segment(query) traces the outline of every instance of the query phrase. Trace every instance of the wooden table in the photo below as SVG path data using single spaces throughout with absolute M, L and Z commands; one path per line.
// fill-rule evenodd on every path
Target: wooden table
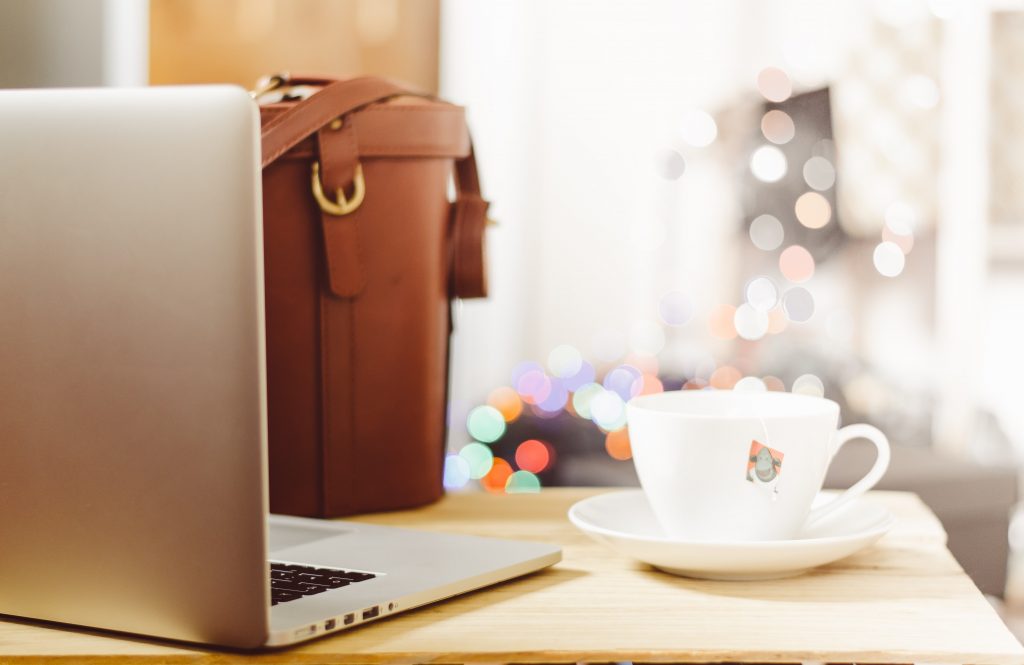
M 672 577 L 620 556 L 589 540 L 570 525 L 564 515 L 573 502 L 602 490 L 554 489 L 533 495 L 456 494 L 426 509 L 362 518 L 373 523 L 561 543 L 565 561 L 552 569 L 292 649 L 253 656 L 110 636 L 94 631 L 57 629 L 27 622 L 0 622 L 0 664 L 47 661 L 63 658 L 70 662 L 229 663 L 246 660 L 286 663 L 538 662 L 621 661 L 671 662 L 728 661 L 761 662 L 953 663 L 994 664 L 1024 663 L 1024 651 L 946 549 L 944 530 L 929 510 L 911 493 L 877 492 L 872 495 L 887 504 L 900 521 L 876 546 L 840 562 L 793 579 L 752 583 L 698 581 Z

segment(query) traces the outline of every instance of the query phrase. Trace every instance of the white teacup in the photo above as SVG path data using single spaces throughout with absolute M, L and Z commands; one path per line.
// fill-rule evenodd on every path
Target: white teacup
M 890 459 L 889 441 L 877 428 L 862 424 L 847 426 L 837 431 L 840 407 L 832 400 L 783 392 L 749 393 L 720 390 L 689 390 L 640 396 L 628 402 L 629 435 L 637 473 L 655 515 L 667 534 L 674 539 L 729 542 L 795 538 L 804 528 L 871 489 L 885 473 Z M 855 437 L 869 439 L 878 449 L 877 461 L 868 473 L 834 500 L 811 511 L 812 501 L 821 489 L 828 466 L 842 445 Z

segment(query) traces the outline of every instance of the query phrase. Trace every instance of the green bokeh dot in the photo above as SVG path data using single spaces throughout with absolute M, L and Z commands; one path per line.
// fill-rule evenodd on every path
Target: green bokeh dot
M 469 469 L 469 477 L 473 479 L 481 479 L 491 470 L 493 463 L 493 455 L 489 447 L 480 443 L 474 442 L 463 447 L 460 451 L 459 456 L 468 463 Z
M 469 414 L 467 420 L 467 428 L 471 436 L 478 441 L 486 443 L 491 443 L 497 440 L 504 434 L 506 427 L 504 419 L 501 413 L 493 407 L 488 405 L 475 407 Z
M 507 493 L 536 493 L 540 491 L 541 487 L 539 478 L 531 472 L 521 470 L 515 472 L 508 477 L 505 488 Z

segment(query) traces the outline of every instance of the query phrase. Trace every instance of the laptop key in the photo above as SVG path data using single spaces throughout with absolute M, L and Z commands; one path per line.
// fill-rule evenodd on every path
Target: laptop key
M 272 602 L 285 602 L 297 599 L 302 597 L 301 593 L 294 591 L 276 589 L 272 591 Z
M 316 586 L 300 582 L 280 580 L 271 580 L 271 589 L 277 589 L 305 593 L 309 587 Z
M 293 581 L 296 574 L 288 571 L 272 570 L 271 573 L 271 579 L 276 580 Z
M 357 572 L 342 571 L 335 576 L 355 582 L 365 581 L 376 577 L 374 574 Z

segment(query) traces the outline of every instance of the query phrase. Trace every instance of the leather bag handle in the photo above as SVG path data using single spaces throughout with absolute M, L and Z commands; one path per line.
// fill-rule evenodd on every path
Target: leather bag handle
M 296 103 L 271 121 L 262 129 L 262 168 L 266 168 L 282 155 L 336 117 L 343 116 L 367 105 L 400 95 L 426 96 L 421 93 L 408 90 L 387 80 L 375 77 L 362 77 L 327 83 L 322 89 L 309 97 Z M 328 79 L 296 78 L 286 82 L 309 82 L 326 83 Z

